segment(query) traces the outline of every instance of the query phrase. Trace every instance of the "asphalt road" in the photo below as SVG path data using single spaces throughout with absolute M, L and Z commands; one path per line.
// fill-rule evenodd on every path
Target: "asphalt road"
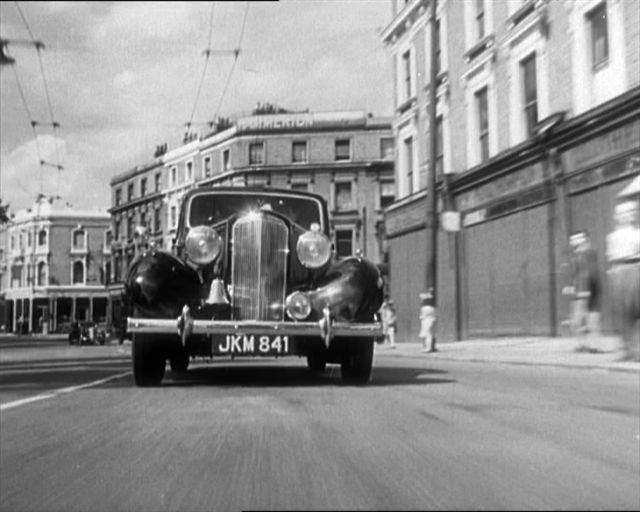
M 161 388 L 134 388 L 129 370 L 129 346 L 0 348 L 0 511 L 124 511 L 281 509 L 397 509 L 640 509 L 640 384 L 636 373 L 434 360 L 420 353 L 414 358 L 400 357 L 385 349 L 377 351 L 373 382 L 365 387 L 342 385 L 337 366 L 318 377 L 309 376 L 303 359 L 229 360 L 197 365 L 183 378 L 168 373 Z

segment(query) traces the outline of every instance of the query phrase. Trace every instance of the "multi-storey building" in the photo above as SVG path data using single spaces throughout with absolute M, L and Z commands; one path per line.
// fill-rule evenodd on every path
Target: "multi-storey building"
M 505 334 L 557 334 L 569 312 L 569 299 L 561 293 L 568 275 L 568 236 L 575 230 L 588 230 L 599 255 L 601 278 L 605 280 L 604 238 L 611 227 L 611 213 L 615 196 L 640 170 L 640 3 L 617 0 L 481 0 L 469 1 L 437 0 L 435 21 L 431 17 L 432 0 L 393 0 L 392 19 L 380 36 L 393 58 L 395 109 L 393 128 L 396 145 L 397 201 L 385 211 L 385 226 L 389 244 L 391 288 L 398 310 L 399 337 L 414 340 L 418 332 L 419 293 L 426 290 L 427 258 L 415 259 L 430 250 L 426 232 L 430 129 L 429 114 L 431 66 L 436 66 L 436 163 L 440 212 L 443 204 L 458 211 L 462 227 L 457 231 L 440 231 L 438 240 L 437 293 L 440 338 L 454 339 Z M 605 329 L 611 324 L 605 289 L 603 318 Z M 430 45 L 432 31 L 436 31 L 436 45 Z
M 110 321 L 121 318 L 123 283 L 127 267 L 136 255 L 152 240 L 159 246 L 163 246 L 163 236 L 166 231 L 164 200 L 166 187 L 162 157 L 166 151 L 166 145 L 156 148 L 153 161 L 145 165 L 138 166 L 113 178 L 110 183 L 111 187 L 111 226 L 107 233 L 109 256 L 106 273 L 106 282 L 109 298 L 107 315 Z M 115 324 L 117 330 L 122 328 L 119 322 Z
M 394 150 L 390 119 L 372 117 L 361 111 L 276 113 L 240 117 L 225 128 L 163 153 L 153 165 L 127 172 L 112 179 L 112 213 L 114 226 L 123 219 L 131 219 L 131 226 L 126 228 L 128 246 L 132 256 L 136 250 L 135 230 L 139 220 L 137 202 L 121 195 L 146 173 L 161 174 L 161 191 L 150 201 L 161 211 L 160 231 L 154 230 L 158 245 L 170 249 L 175 234 L 182 197 L 191 188 L 201 186 L 260 186 L 311 191 L 321 195 L 329 201 L 331 227 L 338 256 L 351 255 L 358 250 L 377 263 L 385 263 L 385 253 L 382 210 L 395 199 L 393 160 Z M 122 325 L 122 273 L 114 271 L 117 266 L 114 259 L 110 307 L 114 324 Z M 116 207 L 119 196 L 123 202 Z M 118 253 L 114 244 L 114 258 Z M 130 261 L 124 258 L 124 267 Z
M 0 238 L 0 289 L 4 302 L 4 315 L 0 320 L 6 332 L 17 332 L 20 325 L 22 332 L 54 332 L 64 330 L 72 320 L 91 320 L 104 323 L 107 313 L 107 296 L 105 286 L 109 255 L 107 233 L 110 223 L 110 215 L 105 211 L 80 211 L 58 206 L 41 195 L 32 208 L 16 212 L 10 221 L 1 227 Z

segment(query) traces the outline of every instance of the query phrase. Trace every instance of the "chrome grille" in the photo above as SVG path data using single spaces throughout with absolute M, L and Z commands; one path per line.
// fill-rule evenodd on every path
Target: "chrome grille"
M 287 271 L 288 231 L 286 224 L 282 220 L 265 213 L 260 212 L 249 214 L 239 219 L 232 228 L 232 298 L 233 318 L 240 320 L 282 320 L 284 316 L 285 284 Z

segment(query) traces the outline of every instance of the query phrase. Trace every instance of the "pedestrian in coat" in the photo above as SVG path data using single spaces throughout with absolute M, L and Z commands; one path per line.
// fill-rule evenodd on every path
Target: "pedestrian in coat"
M 607 236 L 606 245 L 606 252 L 608 264 L 607 275 L 612 306 L 614 330 L 622 338 L 625 359 L 640 361 L 640 199 L 621 202 L 616 207 L 614 213 L 614 230 Z
M 572 285 L 569 291 L 573 296 L 571 312 L 571 328 L 573 336 L 582 336 L 586 334 L 593 336 L 600 336 L 600 319 L 602 292 L 602 287 L 596 253 L 591 244 L 588 233 L 584 230 L 571 235 L 570 244 L 573 250 L 571 265 Z

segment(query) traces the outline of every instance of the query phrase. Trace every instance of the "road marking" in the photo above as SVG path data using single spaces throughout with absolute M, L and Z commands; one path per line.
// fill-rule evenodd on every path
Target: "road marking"
M 10 402 L 4 404 L 0 404 L 0 412 L 9 409 L 30 403 L 55 397 L 64 394 L 73 392 L 82 389 L 106 383 L 110 381 L 122 378 L 131 374 L 131 371 L 126 372 L 102 379 L 90 382 L 85 384 L 58 389 L 51 392 L 31 397 Z

